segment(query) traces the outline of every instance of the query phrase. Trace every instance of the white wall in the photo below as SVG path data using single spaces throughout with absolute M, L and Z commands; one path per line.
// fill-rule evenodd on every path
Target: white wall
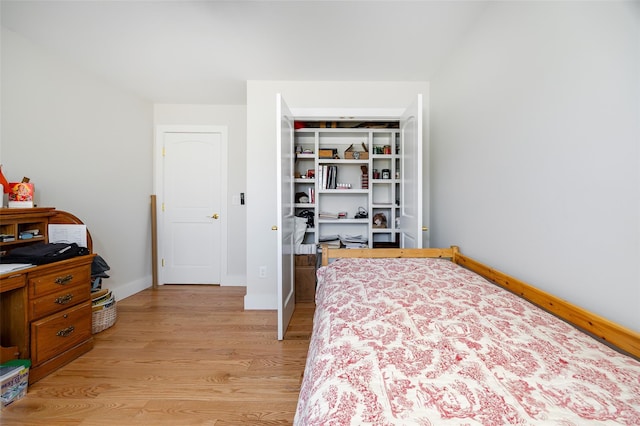
M 247 224 L 246 205 L 233 204 L 233 196 L 239 197 L 240 193 L 246 192 L 246 106 L 240 105 L 191 105 L 157 104 L 154 108 L 154 117 L 155 125 L 205 125 L 226 126 L 228 130 L 227 168 L 228 172 L 227 180 L 228 184 L 227 215 L 227 232 L 228 240 L 226 249 L 227 255 L 226 275 L 222 285 L 246 285 L 246 262 Z
M 432 81 L 431 128 L 432 213 L 431 218 L 432 246 L 460 245 L 462 252 L 639 332 L 640 326 L 640 2 L 495 2 L 489 7 Z
M 245 300 L 245 309 L 277 309 L 277 293 L 276 270 L 279 257 L 277 250 L 276 232 L 270 229 L 277 223 L 276 212 L 276 113 L 276 93 L 281 93 L 290 108 L 394 108 L 401 109 L 411 105 L 418 93 L 422 93 L 427 104 L 429 85 L 425 82 L 303 82 L 281 81 L 249 81 L 247 87 L 247 217 L 249 218 L 247 226 L 247 293 Z M 267 278 L 259 278 L 258 271 L 260 266 L 267 266 Z M 424 209 L 426 215 L 429 211 L 427 203 Z M 428 144 L 423 150 L 427 153 Z M 428 216 L 424 220 L 428 225 Z
M 16 34 L 3 28 L 1 46 L 2 120 L 0 154 L 4 174 L 10 180 L 18 180 L 27 175 L 35 185 L 35 201 L 40 206 L 51 206 L 73 213 L 86 223 L 92 234 L 94 249 L 112 266 L 104 285 L 114 290 L 116 297 L 121 299 L 151 285 L 150 209 L 153 117 L 152 105 L 84 72 L 73 65 L 50 55 Z

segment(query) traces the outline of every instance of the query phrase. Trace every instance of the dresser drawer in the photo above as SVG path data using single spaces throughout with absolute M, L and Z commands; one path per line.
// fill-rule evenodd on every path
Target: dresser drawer
M 61 353 L 90 338 L 92 326 L 91 303 L 89 300 L 78 305 L 69 308 L 63 311 L 31 323 L 31 356 L 33 365 L 37 365 Z
M 0 279 L 0 292 L 7 292 L 24 286 L 26 281 L 26 274 L 20 273 L 16 273 L 18 274 L 8 276 Z
M 86 285 L 90 290 L 90 279 L 91 269 L 90 264 L 75 266 L 70 266 L 48 269 L 37 274 L 29 274 L 29 295 L 31 299 L 40 297 L 49 293 L 58 292 L 62 289 L 64 289 L 81 284 Z
M 38 319 L 43 317 L 65 309 L 90 299 L 90 286 L 84 283 L 72 287 L 60 289 L 59 291 L 34 299 L 30 301 L 30 318 L 33 320 Z

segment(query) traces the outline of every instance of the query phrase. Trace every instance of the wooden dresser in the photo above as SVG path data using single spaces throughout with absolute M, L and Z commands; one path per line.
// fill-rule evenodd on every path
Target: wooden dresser
M 89 350 L 93 347 L 92 331 L 91 286 L 91 264 L 95 255 L 90 254 L 48 264 L 0 274 L 0 341 L 3 359 L 17 357 L 31 360 L 29 382 L 33 383 Z M 13 241 L 0 242 L 0 250 L 8 252 L 15 247 L 48 241 L 47 229 L 49 223 L 81 223 L 74 215 L 51 208 L 32 208 L 28 209 L 0 209 L 0 230 L 3 235 L 16 234 Z M 24 240 L 19 239 L 20 233 L 29 229 L 39 229 L 37 237 Z M 88 234 L 88 247 L 91 252 L 91 240 Z

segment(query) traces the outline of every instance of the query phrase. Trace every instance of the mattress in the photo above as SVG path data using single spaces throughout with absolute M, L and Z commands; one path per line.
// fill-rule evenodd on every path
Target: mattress
M 640 362 L 617 352 L 526 301 L 446 259 L 340 259 L 319 270 L 313 331 L 294 424 L 299 425 L 531 425 L 640 424 Z

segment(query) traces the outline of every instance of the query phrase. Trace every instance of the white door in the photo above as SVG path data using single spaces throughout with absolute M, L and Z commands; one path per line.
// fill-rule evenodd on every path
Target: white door
M 400 120 L 400 166 L 401 176 L 400 197 L 401 201 L 400 216 L 400 247 L 405 248 L 422 248 L 422 95 L 419 94 L 415 102 L 406 109 Z
M 161 145 L 162 155 L 159 165 L 159 176 L 157 176 L 159 231 L 158 238 L 160 262 L 159 280 L 160 284 L 220 284 L 224 249 L 226 245 L 226 211 L 223 194 L 226 194 L 226 128 L 209 128 L 199 131 L 181 131 L 159 130 L 158 138 Z
M 278 309 L 278 339 L 282 341 L 295 307 L 294 256 L 294 200 L 293 176 L 294 164 L 294 121 L 293 116 L 280 94 L 277 94 L 277 169 L 277 238 L 279 258 L 277 263 Z

